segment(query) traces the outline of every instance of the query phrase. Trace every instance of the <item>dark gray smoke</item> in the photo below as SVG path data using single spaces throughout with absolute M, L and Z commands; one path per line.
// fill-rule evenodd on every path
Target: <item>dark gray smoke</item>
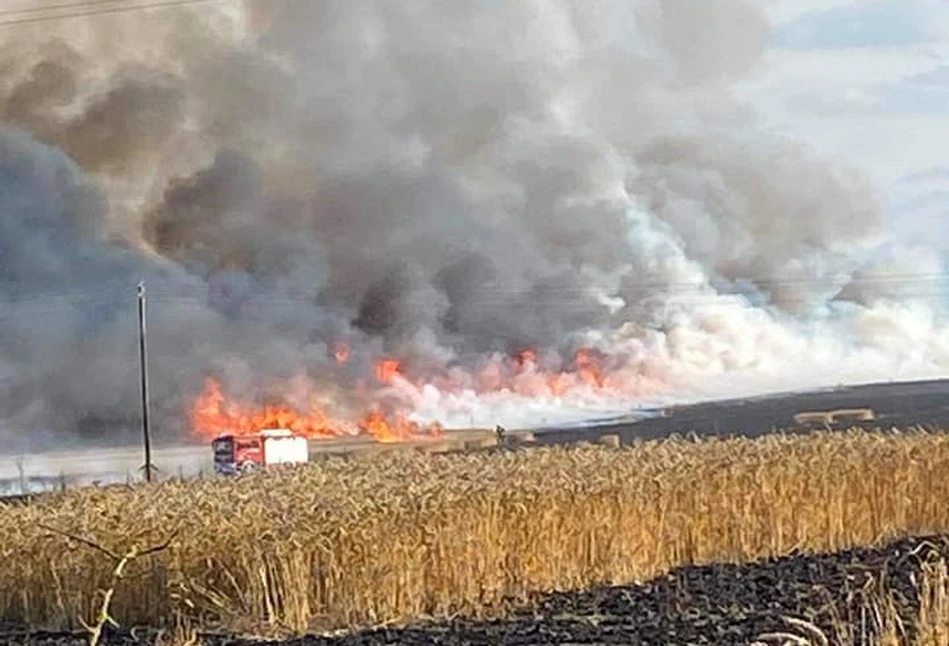
M 874 254 L 887 240 L 887 223 L 868 182 L 797 145 L 766 134 L 727 88 L 759 65 L 769 34 L 760 6 L 749 0 L 615 0 L 510 2 L 250 1 L 42 23 L 18 31 L 8 42 L 0 75 L 0 228 L 0 416 L 13 431 L 39 429 L 113 436 L 138 420 L 134 284 L 144 278 L 150 291 L 151 367 L 158 428 L 165 438 L 181 432 L 187 401 L 208 374 L 218 375 L 236 392 L 261 394 L 295 376 L 345 401 L 374 358 L 390 352 L 425 370 L 480 369 L 492 356 L 537 347 L 556 370 L 579 345 L 594 345 L 615 356 L 613 368 L 628 397 L 664 384 L 673 389 L 732 372 L 808 384 L 829 378 L 830 366 L 855 378 L 907 362 L 923 370 L 941 370 L 945 335 L 936 323 L 905 329 L 923 306 L 871 277 L 885 270 Z M 446 401 L 416 392 L 410 406 L 435 416 Z M 330 358 L 335 342 L 353 345 L 353 362 L 341 368 Z

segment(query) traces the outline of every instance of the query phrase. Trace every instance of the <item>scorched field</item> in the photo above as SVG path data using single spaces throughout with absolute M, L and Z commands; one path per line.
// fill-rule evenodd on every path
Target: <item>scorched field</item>
M 689 617 L 689 581 L 704 580 L 702 571 L 676 568 L 720 562 L 752 565 L 760 559 L 810 552 L 837 553 L 860 546 L 882 550 L 897 538 L 949 533 L 949 435 L 921 432 L 853 433 L 701 441 L 669 440 L 628 447 L 545 448 L 452 455 L 395 454 L 356 460 L 333 459 L 283 473 L 263 473 L 246 477 L 67 492 L 30 505 L 1 507 L 3 575 L 0 579 L 0 618 L 10 629 L 82 630 L 80 620 L 95 627 L 108 590 L 110 615 L 123 627 L 185 625 L 216 633 L 297 634 L 452 617 L 471 621 L 557 607 L 558 621 L 578 609 L 560 597 L 537 597 L 543 591 L 600 589 L 593 606 L 611 597 L 607 586 L 650 582 L 619 595 L 628 602 L 652 590 L 666 600 L 641 617 L 644 626 L 659 613 Z M 833 596 L 855 580 L 839 568 L 803 564 L 804 583 L 787 580 L 784 592 L 799 594 L 824 582 Z M 751 570 L 725 572 L 732 591 L 763 586 L 779 595 L 783 579 L 762 579 Z M 626 636 L 627 643 L 683 643 L 684 637 L 668 634 L 658 642 Z M 861 558 L 877 564 L 887 561 L 884 552 L 868 552 Z M 900 584 L 916 590 L 923 575 Z M 727 619 L 728 609 L 708 616 Z

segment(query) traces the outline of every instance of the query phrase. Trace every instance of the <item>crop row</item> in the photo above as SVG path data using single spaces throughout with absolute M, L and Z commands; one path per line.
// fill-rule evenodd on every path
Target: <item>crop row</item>
M 4 573 L 0 580 L 0 622 L 60 629 L 93 619 L 105 590 L 113 590 L 112 615 L 122 624 L 167 625 L 184 616 L 200 625 L 242 630 L 279 627 L 298 632 L 465 613 L 476 616 L 501 612 L 506 604 L 539 590 L 576 589 L 602 583 L 623 584 L 650 579 L 678 565 L 716 561 L 743 562 L 803 549 L 830 551 L 878 543 L 901 535 L 949 532 L 949 435 L 938 433 L 853 433 L 695 441 L 671 440 L 626 447 L 542 448 L 481 454 L 433 455 L 396 454 L 355 460 L 334 459 L 283 472 L 254 474 L 248 477 L 71 491 L 27 506 L 0 506 Z M 126 556 L 121 578 L 114 571 Z

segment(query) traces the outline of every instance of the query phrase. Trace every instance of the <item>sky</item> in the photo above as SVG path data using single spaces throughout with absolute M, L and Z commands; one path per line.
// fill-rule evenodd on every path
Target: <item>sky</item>
M 949 203 L 949 111 L 949 0 L 773 0 L 770 7 L 773 28 L 771 47 L 764 64 L 741 89 L 746 100 L 757 106 L 760 119 L 774 130 L 784 132 L 867 172 L 875 180 L 893 213 L 913 213 L 918 227 L 921 220 L 948 230 L 945 205 Z

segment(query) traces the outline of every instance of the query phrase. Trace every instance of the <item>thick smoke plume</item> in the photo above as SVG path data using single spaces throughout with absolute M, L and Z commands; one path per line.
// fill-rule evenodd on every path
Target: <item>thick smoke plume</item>
M 537 0 L 509 2 L 251 0 L 26 24 L 10 32 L 0 73 L 0 416 L 11 435 L 36 444 L 42 432 L 114 436 L 138 421 L 135 283 L 144 278 L 150 294 L 149 340 L 156 427 L 164 439 L 185 432 L 187 403 L 211 374 L 241 396 L 322 397 L 354 415 L 373 361 L 390 356 L 402 359 L 405 376 L 385 392 L 408 411 L 451 424 L 537 423 L 570 406 L 620 410 L 649 400 L 943 372 L 949 362 L 949 331 L 913 276 L 940 277 L 942 240 L 911 249 L 895 238 L 872 187 L 861 176 L 767 132 L 729 86 L 760 65 L 770 31 L 759 5 L 745 0 Z M 580 387 L 550 391 L 541 373 L 575 370 L 578 348 L 594 351 L 614 395 Z M 514 360 L 527 348 L 537 353 L 528 370 Z M 340 343 L 352 349 L 345 366 L 333 360 Z M 514 391 L 543 397 L 519 399 L 502 389 L 509 380 Z

